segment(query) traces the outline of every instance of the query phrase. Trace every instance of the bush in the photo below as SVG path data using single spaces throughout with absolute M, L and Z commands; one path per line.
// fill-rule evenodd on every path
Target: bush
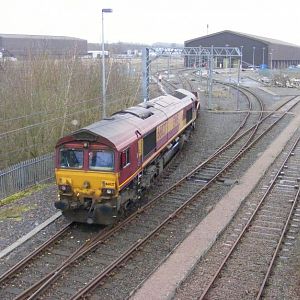
M 0 169 L 23 160 L 29 159 L 53 151 L 56 141 L 65 134 L 96 121 L 102 116 L 102 100 L 100 96 L 102 90 L 101 65 L 100 61 L 84 60 L 72 57 L 60 59 L 52 59 L 45 54 L 28 60 L 12 62 L 8 61 L 2 64 L 0 70 Z M 128 65 L 114 60 L 108 60 L 106 64 L 107 90 L 107 115 L 140 101 L 140 79 L 139 74 L 133 76 L 128 71 Z

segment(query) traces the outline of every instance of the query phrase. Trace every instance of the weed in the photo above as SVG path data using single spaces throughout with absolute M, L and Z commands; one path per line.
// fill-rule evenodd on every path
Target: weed
M 0 143 L 6 147 L 0 147 L 0 170 L 18 162 L 36 157 L 53 151 L 55 144 L 59 138 L 73 131 L 99 120 L 102 115 L 102 98 L 100 97 L 102 88 L 100 61 L 85 61 L 72 57 L 57 59 L 49 58 L 46 54 L 38 57 L 33 57 L 27 60 L 5 63 L 0 73 Z M 136 72 L 134 76 L 128 70 L 128 64 L 116 60 L 108 59 L 106 63 L 107 77 L 107 113 L 110 114 L 125 107 L 136 104 L 140 98 L 140 72 Z
M 26 190 L 19 192 L 1 200 L 0 201 L 0 207 L 7 205 L 27 196 L 28 196 L 35 192 L 45 188 L 46 187 L 50 185 L 48 184 L 38 184 Z
M 16 221 L 18 221 L 22 220 L 22 215 L 23 213 L 37 208 L 37 207 L 36 203 L 35 205 L 27 205 L 15 206 L 10 208 L 4 209 L 0 211 L 0 221 L 2 221 L 8 219 L 12 219 Z

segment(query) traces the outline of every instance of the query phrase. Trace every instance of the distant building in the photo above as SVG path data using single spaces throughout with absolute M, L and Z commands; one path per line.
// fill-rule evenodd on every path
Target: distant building
M 13 56 L 19 58 L 38 55 L 43 54 L 47 54 L 54 57 L 60 57 L 72 55 L 81 55 L 87 53 L 87 41 L 83 39 L 61 36 L 53 36 L 31 35 L 9 34 L 0 34 L 0 50 L 7 51 Z
M 87 54 L 82 57 L 84 58 L 90 58 L 97 59 L 102 58 L 102 51 L 98 50 L 91 50 L 90 52 L 89 50 Z M 107 58 L 109 57 L 109 51 L 104 51 L 104 57 Z
M 270 68 L 285 68 L 292 65 L 296 65 L 300 64 L 300 46 L 293 44 L 269 38 L 268 38 L 226 30 L 208 35 L 185 41 L 184 44 L 185 47 L 212 47 L 210 46 L 219 47 L 238 47 L 242 52 L 243 66 L 255 66 L 266 65 Z M 217 66 L 224 65 L 224 58 L 218 58 Z M 236 65 L 236 59 L 232 59 L 232 65 Z M 190 65 L 195 63 L 191 60 Z M 227 61 L 226 65 L 228 65 Z
M 0 49 L 0 61 L 15 61 L 18 59 L 15 57 L 7 51 L 3 50 L 5 49 Z

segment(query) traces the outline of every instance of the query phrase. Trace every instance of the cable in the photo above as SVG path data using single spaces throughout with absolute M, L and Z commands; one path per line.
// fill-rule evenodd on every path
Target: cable
M 14 121 L 35 116 L 42 115 L 42 116 L 52 114 L 60 110 L 58 109 L 51 112 L 52 111 L 41 111 L 33 113 L 34 114 L 25 115 L 13 118 L 8 119 L 0 120 L 0 123 L 11 121 Z M 75 102 L 65 105 L 65 107 L 71 107 L 75 105 L 80 105 L 78 104 L 86 103 L 94 101 L 98 101 L 102 98 L 99 97 L 97 98 L 95 98 L 87 100 L 83 100 L 79 102 Z M 126 91 L 128 92 L 128 89 L 124 89 L 110 94 L 107 94 L 107 98 L 108 97 L 115 95 L 115 94 L 118 95 Z
M 0 139 L 1 139 L 5 136 L 25 129 L 29 129 L 33 128 L 37 126 L 48 124 L 59 120 L 67 118 L 69 116 L 70 116 L 87 111 L 88 111 L 95 108 L 96 107 L 102 107 L 103 104 L 98 104 L 93 107 L 83 110 L 76 112 L 74 112 L 65 116 L 60 117 L 49 120 L 42 122 L 33 124 L 19 128 L 9 131 L 5 132 L 0 134 Z M 113 101 L 109 101 L 109 104 L 111 104 L 119 102 L 119 100 L 115 100 Z M 175 106 L 181 104 L 179 103 L 177 104 L 175 104 Z
M 60 109 L 58 109 L 54 111 L 40 111 L 27 115 L 25 115 L 9 119 L 0 120 L 0 124 L 1 123 L 9 121 L 14 121 L 19 120 L 24 118 L 28 118 L 34 116 L 41 115 L 39 114 L 48 115 L 54 113 Z M 76 102 L 71 104 L 67 104 L 66 107 L 79 104 L 86 103 L 98 100 L 101 98 L 94 98 L 89 100 L 84 100 L 80 102 Z
M 42 122 L 33 124 L 19 128 L 5 132 L 0 134 L 0 139 L 4 138 L 3 137 L 12 133 L 15 133 L 22 130 L 34 128 L 34 127 L 51 123 L 68 117 L 69 116 L 75 115 L 79 113 L 84 113 L 82 112 L 88 111 L 97 107 L 99 108 L 102 107 L 103 104 L 98 104 L 94 106 L 93 107 L 83 110 L 71 113 L 72 114 L 67 114 L 67 115 Z M 115 100 L 113 101 L 109 101 L 110 105 L 111 104 L 119 102 L 119 100 Z

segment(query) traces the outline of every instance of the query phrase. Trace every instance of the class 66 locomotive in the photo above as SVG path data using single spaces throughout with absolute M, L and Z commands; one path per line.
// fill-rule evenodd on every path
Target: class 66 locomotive
M 58 189 L 58 198 L 55 202 L 55 207 L 61 210 L 64 216 L 72 221 L 94 224 L 112 224 L 130 208 L 139 202 L 145 190 L 150 187 L 154 179 L 162 172 L 164 168 L 188 138 L 191 131 L 194 127 L 200 105 L 197 94 L 179 88 L 171 95 L 162 96 L 118 112 L 109 117 L 90 125 L 62 138 L 57 142 L 55 156 L 55 172 Z

